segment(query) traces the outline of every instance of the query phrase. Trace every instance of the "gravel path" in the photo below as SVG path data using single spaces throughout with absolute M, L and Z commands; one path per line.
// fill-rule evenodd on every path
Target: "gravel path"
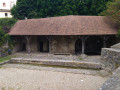
M 83 74 L 78 74 L 62 72 L 53 71 L 39 70 L 28 69 L 18 68 L 12 68 L 2 66 L 4 67 L 0 68 L 0 90 L 9 90 L 7 89 L 16 90 L 96 90 L 104 83 L 107 78 L 98 76 L 87 75 Z M 31 67 L 32 69 L 32 66 Z

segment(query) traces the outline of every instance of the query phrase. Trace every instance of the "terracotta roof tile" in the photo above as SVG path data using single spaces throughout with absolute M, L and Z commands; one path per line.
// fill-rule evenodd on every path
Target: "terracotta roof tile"
M 75 16 L 72 15 L 68 16 L 52 17 L 46 18 L 34 19 L 20 20 L 14 25 L 9 34 L 12 35 L 109 35 L 116 34 L 117 32 L 117 28 L 115 28 L 110 22 L 109 24 L 109 20 L 105 19 L 108 17 L 100 16 Z

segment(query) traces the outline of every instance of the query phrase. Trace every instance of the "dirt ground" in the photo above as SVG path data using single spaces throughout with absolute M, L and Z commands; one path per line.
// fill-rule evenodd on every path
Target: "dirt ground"
M 107 78 L 105 77 L 89 75 L 82 74 L 78 74 L 62 72 L 53 71 L 41 70 L 30 69 L 10 67 L 4 67 L 4 66 L 0 68 L 0 90 L 32 90 L 96 90 L 104 83 Z M 28 68 L 33 68 L 33 66 L 31 66 Z

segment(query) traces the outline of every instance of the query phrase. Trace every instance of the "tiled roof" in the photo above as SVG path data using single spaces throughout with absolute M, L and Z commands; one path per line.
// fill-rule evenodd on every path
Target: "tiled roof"
M 108 17 L 100 16 L 75 16 L 72 15 L 68 16 L 52 17 L 46 18 L 34 19 L 20 20 L 14 25 L 9 34 L 12 35 L 109 35 L 116 34 L 117 32 L 117 28 L 112 25 L 108 19 L 105 19 Z

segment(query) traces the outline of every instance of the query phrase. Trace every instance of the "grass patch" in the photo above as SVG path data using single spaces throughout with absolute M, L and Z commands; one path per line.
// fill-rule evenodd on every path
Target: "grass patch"
M 0 63 L 3 62 L 4 62 L 11 59 L 12 58 L 16 56 L 10 55 L 5 57 L 0 57 Z
M 120 65 L 118 64 L 114 65 L 116 66 L 116 68 L 120 67 Z
M 21 90 L 21 88 L 13 89 L 15 88 L 7 87 L 2 87 L 0 90 L 2 89 L 3 90 Z
M 78 56 L 79 60 L 83 60 L 83 58 L 79 56 L 79 58 Z

